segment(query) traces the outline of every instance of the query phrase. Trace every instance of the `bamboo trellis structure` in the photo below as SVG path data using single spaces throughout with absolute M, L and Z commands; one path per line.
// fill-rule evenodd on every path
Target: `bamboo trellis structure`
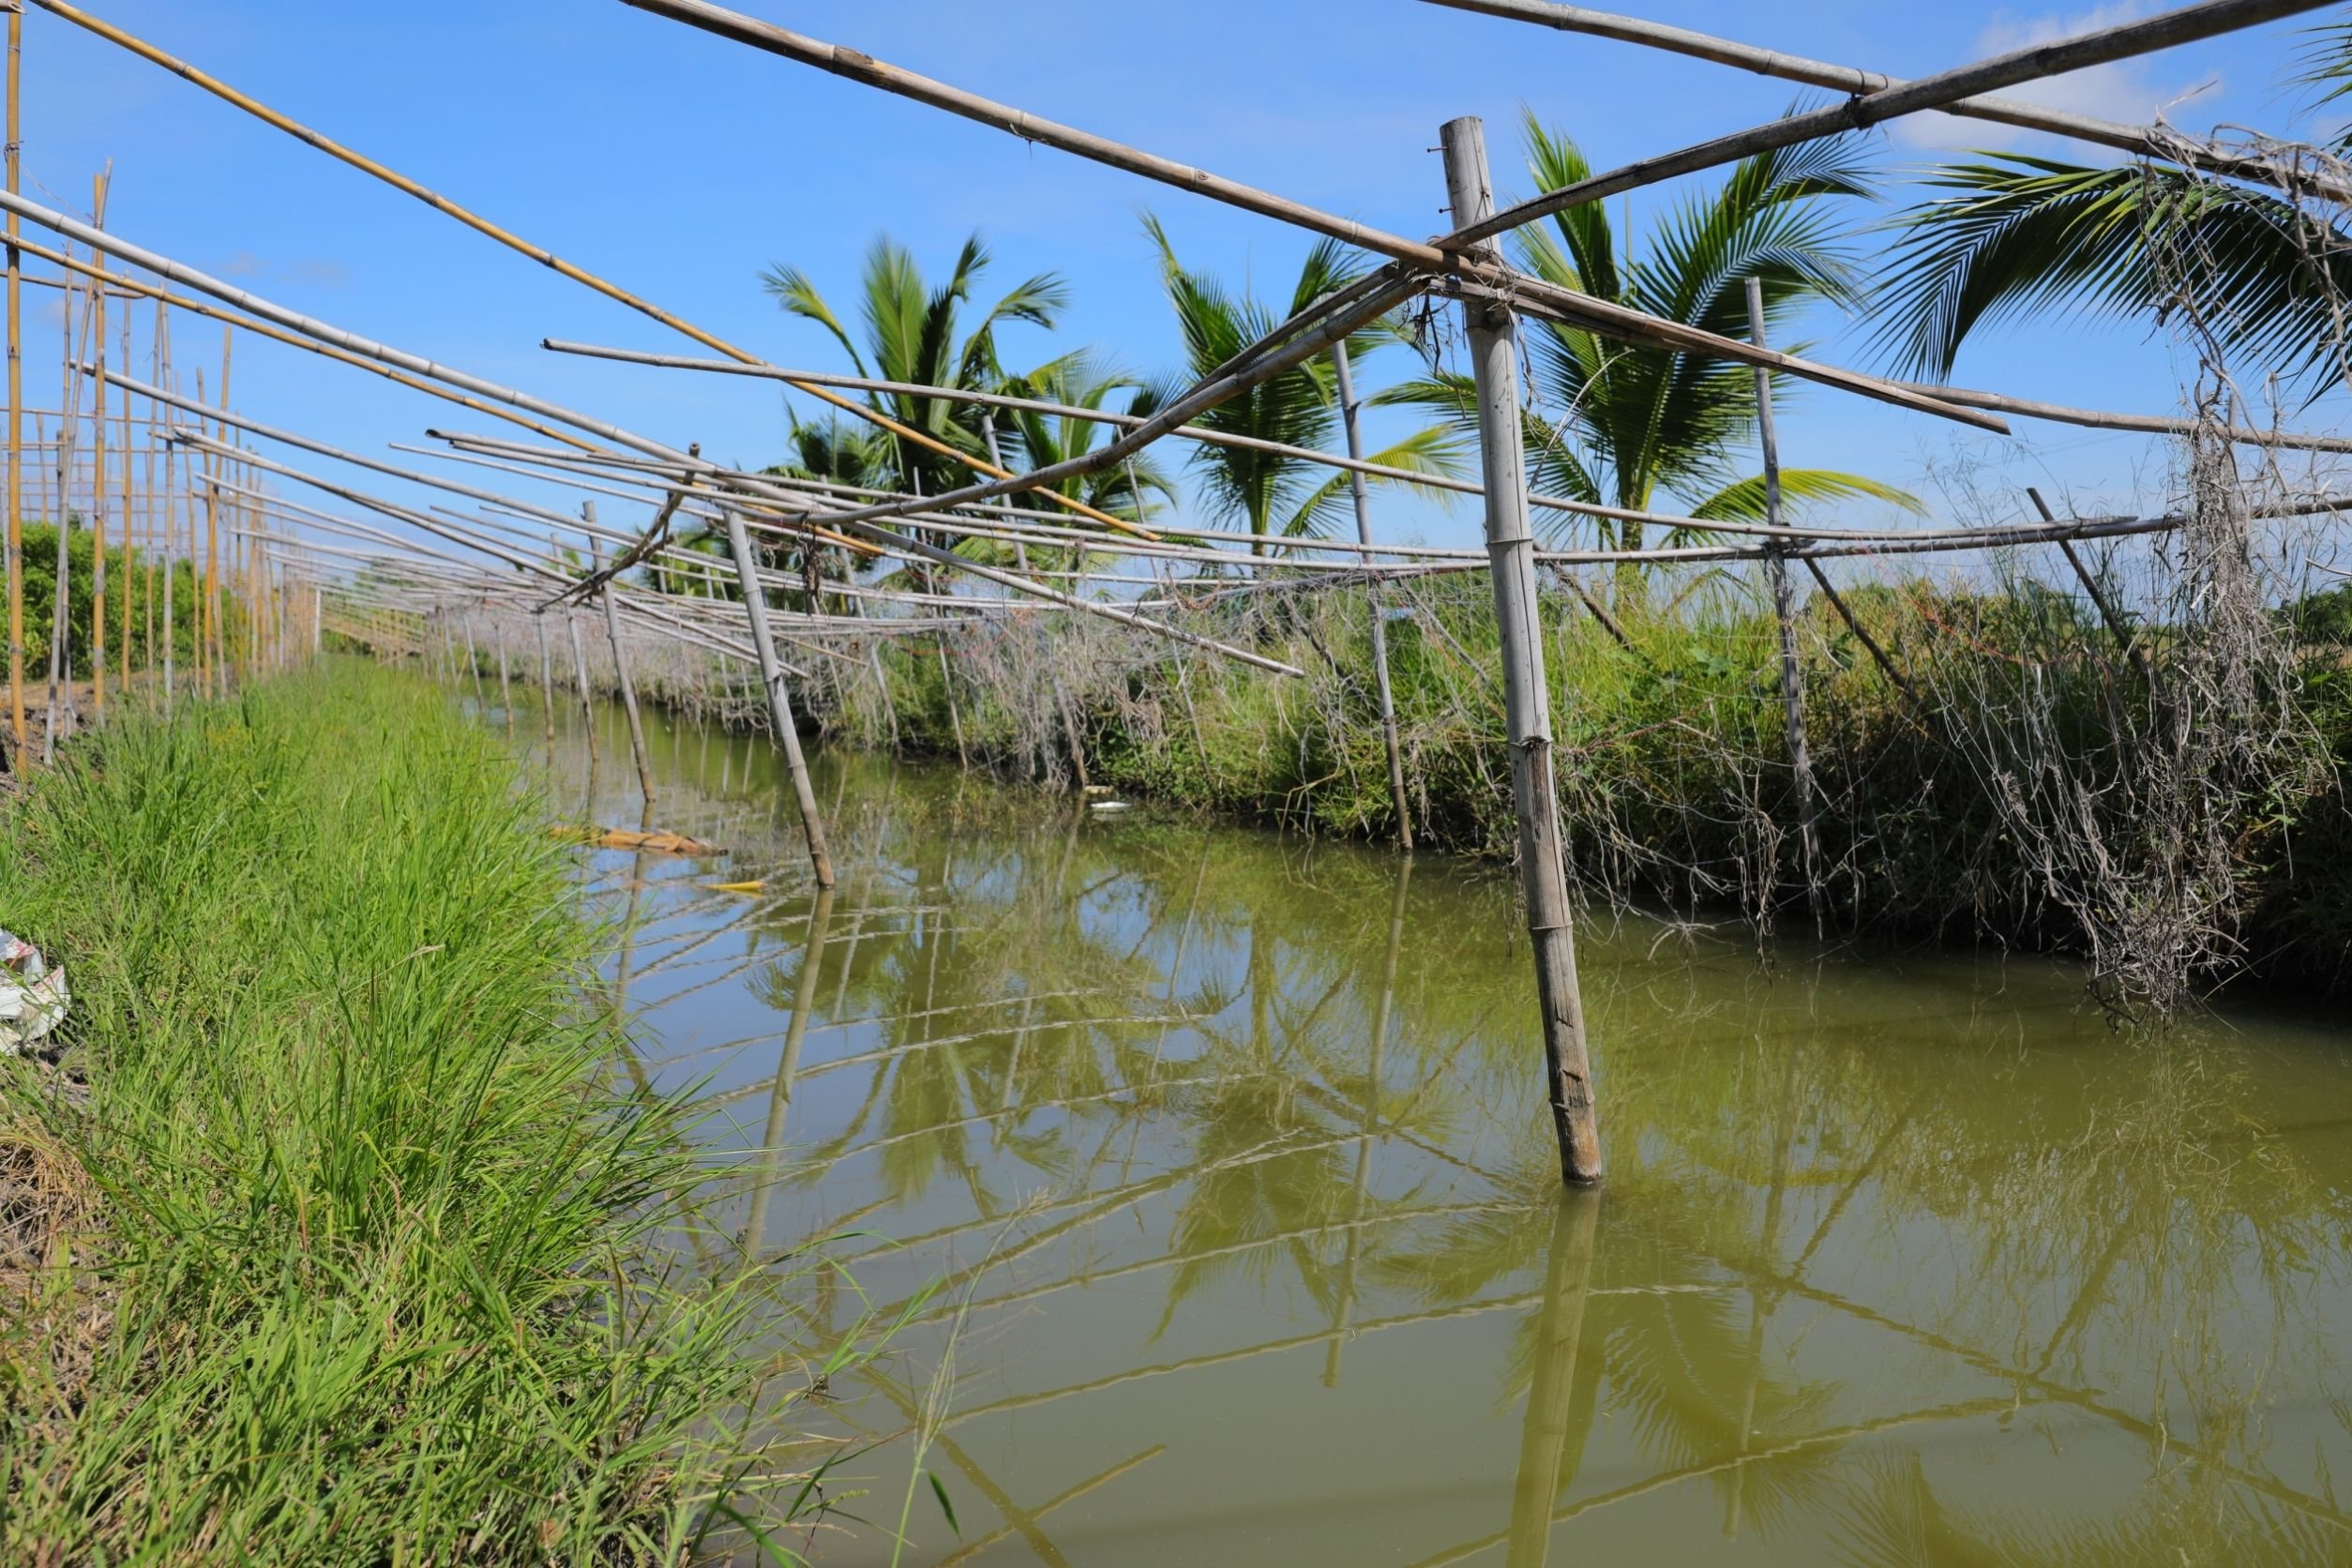
M 1786 521 L 1768 434 L 1772 501 L 1762 522 L 1708 520 L 1530 492 L 1510 339 L 1521 316 L 1574 326 L 1623 344 L 1752 366 L 1767 410 L 1772 375 L 1801 379 L 1980 431 L 2008 434 L 2007 415 L 2275 448 L 2352 452 L 2352 438 L 2068 407 L 2003 394 L 1889 380 L 1697 329 L 1545 282 L 1511 266 L 1499 235 L 1567 209 L 1761 153 L 1924 112 L 1971 115 L 2088 141 L 2223 177 L 2276 183 L 2269 169 L 2221 150 L 1998 97 L 2005 89 L 2318 8 L 2319 0 L 2208 0 L 1907 82 L 1545 0 L 1431 0 L 1436 4 L 1606 37 L 1848 94 L 1843 102 L 1716 137 L 1501 207 L 1493 201 L 1474 121 L 1446 128 L 1453 232 L 1410 239 L 699 0 L 624 0 L 625 5 L 1006 131 L 1026 141 L 1339 240 L 1382 259 L 1148 414 L 1130 415 L 1003 393 L 887 382 L 771 364 L 65 0 L 30 3 L 171 71 L 248 114 L 716 353 L 717 360 L 545 340 L 548 350 L 638 366 L 772 381 L 956 462 L 973 481 L 937 495 L 757 474 L 279 305 L 19 191 L 20 0 L 8 0 L 8 733 L 23 765 L 22 522 L 27 460 L 51 460 L 60 541 L 73 515 L 96 528 L 97 716 L 104 716 L 110 643 L 104 598 L 111 518 L 120 618 L 111 641 L 117 692 L 128 693 L 135 596 L 149 606 L 146 661 L 158 664 L 153 606 L 159 565 L 165 631 L 159 655 L 164 701 L 173 690 L 174 563 L 191 571 L 202 690 L 301 657 L 326 631 L 402 656 L 498 661 L 503 707 L 535 640 L 543 690 L 554 680 L 547 618 L 559 616 L 576 651 L 574 684 L 590 696 L 582 615 L 628 703 L 639 772 L 653 794 L 632 675 L 747 670 L 790 774 L 820 885 L 835 879 L 798 735 L 793 691 L 870 666 L 885 641 L 935 644 L 1039 613 L 1082 618 L 1284 679 L 1303 672 L 1240 641 L 1205 634 L 1179 615 L 1188 605 L 1371 585 L 1375 673 L 1400 836 L 1411 846 L 1379 589 L 1427 576 L 1485 571 L 1493 578 L 1530 932 L 1538 952 L 1549 1089 L 1564 1177 L 1596 1181 L 1602 1169 L 1558 843 L 1543 640 L 1535 633 L 1536 573 L 1613 565 L 1755 564 L 1774 579 L 1791 748 L 1803 772 L 1787 564 L 1802 560 L 1845 617 L 1823 561 L 2163 535 L 2183 513 L 1940 528 L 1817 528 Z M 239 328 L 512 424 L 538 439 L 433 430 L 396 451 L 555 487 L 585 505 L 564 511 L 452 475 L 390 461 L 233 409 L 230 345 Z M 1409 471 L 1364 459 L 1345 344 L 1350 333 L 1419 298 L 1459 305 L 1480 372 L 1484 473 L 1479 481 Z M 1168 440 L 1251 448 L 1349 476 L 1357 526 L 1351 538 L 1265 537 L 1118 516 L 1078 498 L 1089 478 Z M 1024 470 L 915 429 L 846 393 L 944 400 L 1106 428 L 1108 439 L 1078 455 Z M 1202 428 L 1207 411 L 1309 361 L 1329 357 L 1341 390 L 1348 450 L 1305 449 Z M 20 291 L 28 282 L 80 299 L 90 316 L 55 434 L 23 439 Z M 1485 550 L 1381 542 L 1374 535 L 1366 482 L 1478 498 L 1487 514 Z M 1539 548 L 1530 511 L 1658 527 L 1708 541 L 1637 549 Z M 219 321 L 224 331 L 216 397 L 181 392 L 170 369 L 168 311 Z M 293 465 L 244 444 L 289 447 L 473 503 L 415 506 Z M 129 302 L 156 303 L 151 373 L 133 374 Z M 2330 514 L 2346 503 L 2321 488 L 2271 505 L 2275 517 Z M 290 501 L 273 481 L 344 502 L 378 522 Z M 596 521 L 596 500 L 648 508 L 641 523 Z M 123 346 L 109 364 L 107 301 L 123 301 Z M 1058 703 L 1081 778 L 1085 749 L 1065 696 Z M 59 236 L 57 248 L 20 239 L 26 220 Z M 545 531 L 588 541 L 584 566 Z M 52 668 L 71 672 L 62 638 L 53 639 Z M 27 278 L 25 253 L 58 276 Z

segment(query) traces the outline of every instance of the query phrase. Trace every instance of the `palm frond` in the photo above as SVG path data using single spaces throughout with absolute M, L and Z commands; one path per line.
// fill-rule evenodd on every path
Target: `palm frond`
M 1902 369 L 1941 378 L 1950 374 L 1963 341 L 1987 324 L 2074 300 L 2077 320 L 2147 315 L 2162 322 L 2181 297 L 2196 301 L 2201 324 L 2226 350 L 2250 354 L 2316 392 L 2337 369 L 2332 300 L 2352 285 L 2351 236 L 2265 193 L 2197 179 L 2176 170 L 2139 166 L 2095 169 L 2018 155 L 1996 155 L 1993 161 L 1947 165 L 1926 183 L 1953 194 L 1923 201 L 1891 220 L 1905 234 L 1880 271 L 1880 289 L 1889 311 L 1877 343 Z
M 1885 502 L 1912 516 L 1926 516 L 1928 507 L 1914 494 L 1900 488 L 1860 475 L 1836 471 L 1811 469 L 1783 469 L 1780 477 L 1784 505 L 1792 508 L 1834 501 L 1864 499 Z M 1756 475 L 1734 481 L 1692 505 L 1689 514 L 1696 520 L 1730 521 L 1762 521 L 1766 520 L 1766 482 L 1763 475 Z

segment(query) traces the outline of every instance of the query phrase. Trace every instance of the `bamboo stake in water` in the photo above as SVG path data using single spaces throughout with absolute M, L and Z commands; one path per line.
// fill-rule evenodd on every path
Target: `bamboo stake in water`
M 639 706 L 619 626 L 612 585 L 609 580 L 599 593 L 620 694 L 622 698 L 644 807 L 650 810 L 656 796 Z M 602 548 L 593 532 L 589 535 L 592 567 L 602 570 Z M 596 524 L 596 503 L 589 501 L 582 504 L 583 518 L 592 531 Z
M 542 669 L 544 740 L 551 745 L 555 738 L 555 717 L 551 659 L 546 630 L 544 613 L 535 613 L 533 617 Z
M 503 628 L 499 632 L 497 646 L 504 727 L 510 734 L 514 729 L 513 710 L 506 642 Z
M 1392 686 L 1385 626 L 1387 605 L 1377 568 L 1369 573 L 1370 636 L 1375 667 L 1377 695 L 1400 847 L 1409 852 L 1413 847 L 1410 804 L 1405 782 Z M 1354 394 L 1349 358 L 1344 339 L 1333 344 L 1332 361 L 1349 457 L 1362 462 L 1365 454 L 1359 421 L 1360 405 Z M 1349 471 L 1349 482 L 1359 541 L 1368 547 L 1373 543 L 1370 524 L 1367 484 L 1362 471 Z
M 747 532 L 738 512 L 729 507 L 726 512 L 729 540 L 769 704 L 775 736 L 785 754 L 818 886 L 827 890 L 836 884 L 819 810 L 797 731 L 785 675 L 776 653 L 765 601 Z
M 1766 564 L 1773 594 L 1779 645 L 1779 675 L 1787 738 L 1799 812 L 1802 852 L 1809 904 L 1817 936 L 1823 929 L 1822 890 L 1817 825 L 1817 803 L 1804 719 L 1792 582 L 1780 541 L 1767 537 Z M 1764 466 L 1766 521 L 1776 528 L 1782 524 L 1782 491 L 1770 373 L 1761 365 L 1755 369 L 1758 430 Z M 1744 281 L 1752 339 L 1758 347 L 1768 346 L 1760 279 L 1752 276 Z
M 1486 507 L 1485 529 L 1504 674 L 1508 731 L 1526 916 L 1535 964 L 1546 1084 L 1563 1180 L 1573 1185 L 1599 1181 L 1602 1158 L 1560 837 L 1549 704 L 1538 606 L 1534 541 L 1529 519 L 1514 321 L 1507 307 L 1494 300 L 1464 302 L 1478 401 Z M 1463 116 L 1440 128 L 1454 222 L 1457 227 L 1484 222 L 1494 210 L 1482 121 Z
M 22 528 L 23 493 L 22 262 L 19 216 L 10 210 L 6 220 L 7 359 L 8 374 L 6 567 L 8 601 L 8 716 L 13 745 L 12 766 L 21 770 L 26 735 L 23 698 L 23 627 Z M 20 187 L 22 18 L 21 0 L 8 8 L 6 73 L 5 183 L 9 195 L 17 194 Z
M 575 658 L 575 665 L 592 774 L 597 759 L 595 716 L 589 680 L 589 671 L 576 618 L 566 612 L 565 623 Z

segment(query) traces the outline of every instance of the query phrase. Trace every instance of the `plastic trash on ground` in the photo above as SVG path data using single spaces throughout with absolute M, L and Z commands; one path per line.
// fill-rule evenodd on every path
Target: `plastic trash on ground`
M 64 968 L 50 969 L 40 950 L 9 932 L 0 929 L 0 1055 L 15 1055 L 51 1032 L 68 1014 L 69 996 Z

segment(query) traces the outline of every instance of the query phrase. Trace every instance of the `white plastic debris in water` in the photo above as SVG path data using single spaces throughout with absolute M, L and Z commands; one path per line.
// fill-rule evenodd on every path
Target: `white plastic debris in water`
M 1106 800 L 1093 803 L 1090 809 L 1096 813 L 1112 814 L 1125 812 L 1133 808 L 1128 803 L 1113 800 Z
M 50 1032 L 67 1016 L 69 999 L 64 968 L 50 969 L 38 949 L 8 931 L 0 929 L 0 1055 L 14 1055 Z

